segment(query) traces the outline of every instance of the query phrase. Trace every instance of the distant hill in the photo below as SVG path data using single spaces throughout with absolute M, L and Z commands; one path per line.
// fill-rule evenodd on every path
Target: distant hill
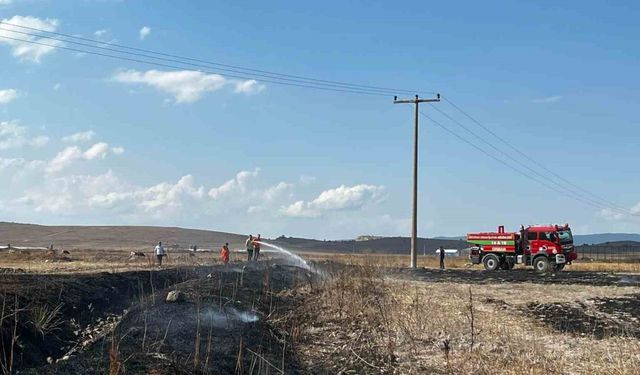
M 343 253 L 372 253 L 407 254 L 410 248 L 410 237 L 387 237 L 363 241 L 351 240 L 323 241 L 289 237 L 280 237 L 275 240 L 278 245 L 297 251 L 323 251 Z M 433 254 L 438 247 L 452 248 L 461 249 L 469 246 L 465 241 L 438 239 L 434 239 L 418 238 L 418 243 L 417 247 L 420 255 L 424 252 L 428 254 Z
M 165 245 L 179 244 L 183 249 L 195 244 L 202 248 L 218 248 L 226 241 L 234 248 L 244 247 L 245 236 L 236 234 L 203 230 L 188 229 L 172 227 L 134 226 L 49 226 L 0 222 L 0 244 L 4 245 L 9 244 L 16 246 L 48 246 L 52 243 L 56 248 L 75 249 L 140 249 L 153 247 L 158 241 L 162 241 Z
M 640 242 L 640 234 L 630 233 L 603 233 L 599 234 L 574 235 L 574 242 L 576 245 L 589 244 L 600 244 L 608 242 L 614 242 L 627 241 Z
M 0 245 L 29 246 L 45 247 L 53 244 L 56 248 L 75 249 L 142 249 L 152 247 L 159 239 L 166 245 L 179 244 L 181 249 L 192 245 L 196 245 L 200 248 L 217 248 L 227 241 L 233 249 L 243 249 L 246 237 L 240 234 L 172 227 L 136 226 L 49 226 L 0 222 Z M 277 244 L 294 251 L 313 251 L 347 253 L 407 253 L 410 247 L 410 237 L 389 237 L 379 238 L 373 237 L 364 241 L 350 240 L 324 241 L 304 238 L 282 237 L 272 240 Z M 609 242 L 611 246 L 637 245 L 640 241 L 640 234 L 606 233 L 605 234 L 575 235 L 576 245 L 589 244 L 596 244 Z M 469 245 L 456 237 L 441 237 L 437 238 L 418 238 L 418 253 L 432 253 L 439 247 L 462 249 Z
M 217 248 L 228 241 L 232 249 L 243 249 L 246 239 L 245 235 L 213 231 L 189 229 L 173 227 L 135 226 L 50 226 L 0 222 L 0 245 L 10 244 L 17 247 L 31 246 L 36 247 L 45 247 L 53 244 L 56 248 L 75 249 L 122 249 L 129 250 L 151 248 L 159 239 L 167 246 L 178 244 L 183 249 L 195 244 L 200 248 Z M 395 237 L 371 239 L 366 241 L 347 240 L 343 241 L 323 241 L 310 239 L 287 237 L 280 237 L 272 242 L 294 251 L 309 251 L 351 253 L 371 252 L 376 253 L 407 253 L 410 246 L 410 239 L 406 237 Z M 419 238 L 418 243 L 419 252 L 433 253 L 437 247 L 442 246 L 446 248 L 463 248 L 468 246 L 464 241 Z
M 466 240 L 466 236 L 435 236 L 437 237 L 433 237 L 433 239 L 454 240 L 464 241 Z
M 588 244 L 580 245 L 578 246 L 587 247 L 600 247 L 598 246 L 607 247 L 640 247 L 640 242 L 634 241 L 614 241 L 612 242 L 607 242 L 596 244 Z

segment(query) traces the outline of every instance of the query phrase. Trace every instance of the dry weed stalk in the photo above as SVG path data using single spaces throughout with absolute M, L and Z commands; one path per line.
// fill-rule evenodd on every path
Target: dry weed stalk
M 19 319 L 18 314 L 22 311 L 19 307 L 18 295 L 14 295 L 13 311 L 6 314 L 8 305 L 6 303 L 7 297 L 6 292 L 3 296 L 2 312 L 0 316 L 0 343 L 2 346 L 2 350 L 0 354 L 0 365 L 3 374 L 12 374 L 14 367 L 15 348 L 18 341 L 18 330 Z M 5 346 L 5 337 L 4 326 L 5 320 L 9 319 L 13 316 L 13 327 L 10 334 L 10 346 L 7 354 L 7 349 Z
M 449 374 L 453 373 L 451 367 L 450 354 L 451 350 L 450 341 L 449 339 L 444 339 L 442 342 L 442 346 L 441 348 L 445 359 L 447 371 Z
M 11 347 L 9 365 L 8 372 L 10 375 L 13 371 L 15 348 L 18 338 L 17 330 L 18 326 L 18 314 L 19 306 L 18 297 L 19 296 L 15 295 L 14 311 L 13 316 L 14 314 L 14 324 L 13 331 L 11 339 Z
M 205 368 L 209 368 L 210 356 L 212 352 L 213 348 L 213 328 L 214 324 L 213 320 L 213 316 L 212 315 L 209 329 L 207 345 L 207 351 L 205 361 Z
M 471 336 L 470 346 L 469 350 L 472 351 L 475 342 L 476 332 L 475 327 L 475 323 L 474 304 L 472 290 L 470 285 L 469 287 L 469 298 L 468 309 L 469 315 L 468 315 L 470 330 L 470 338 Z
M 115 331 L 112 333 L 110 346 L 109 351 L 109 362 L 108 375 L 119 375 L 123 373 L 123 364 L 121 360 L 119 349 L 119 343 L 115 337 Z
M 193 364 L 194 369 L 198 369 L 199 365 L 200 355 L 200 337 L 201 333 L 200 332 L 201 328 L 200 307 L 200 297 L 199 288 L 196 291 L 196 329 L 195 338 Z
M 244 374 L 244 368 L 243 347 L 243 339 L 241 336 L 240 340 L 238 353 L 236 361 L 235 374 Z
M 6 361 L 6 351 L 4 345 L 4 328 L 3 330 L 5 317 L 6 299 L 6 292 L 3 296 L 2 309 L 0 315 L 0 343 L 1 347 L 0 356 L 0 365 L 3 374 L 9 374 L 8 369 Z

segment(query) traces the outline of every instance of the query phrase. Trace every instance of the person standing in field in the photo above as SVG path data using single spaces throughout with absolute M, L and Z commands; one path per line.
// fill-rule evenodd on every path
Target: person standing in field
M 166 252 L 163 246 L 162 247 L 162 242 L 159 241 L 157 245 L 155 246 L 154 250 L 159 266 L 162 266 L 163 257 L 166 256 Z
M 221 251 L 220 256 L 221 254 L 221 259 L 223 263 L 226 266 L 228 264 L 229 260 L 229 252 L 228 243 L 227 243 L 222 247 Z
M 254 243 L 252 234 L 251 236 L 250 234 L 248 238 L 246 241 L 246 249 L 248 257 L 247 261 L 252 261 L 253 255 Z
M 441 246 L 440 245 L 439 251 L 440 269 L 444 270 L 445 268 L 445 253 L 446 253 L 443 247 Z
M 254 248 L 253 246 L 254 252 L 254 260 L 257 261 L 259 257 L 260 249 L 261 245 L 260 240 L 261 240 L 261 236 L 262 235 L 258 234 L 257 238 L 254 239 Z

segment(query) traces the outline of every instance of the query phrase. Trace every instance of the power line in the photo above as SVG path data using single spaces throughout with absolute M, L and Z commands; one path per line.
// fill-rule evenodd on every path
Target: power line
M 52 44 L 43 43 L 38 41 L 1 36 L 0 38 L 87 54 L 175 69 L 186 69 L 183 65 L 204 68 L 214 67 L 215 70 L 197 70 L 204 73 L 219 74 L 232 78 L 241 79 L 253 79 L 258 76 L 262 82 L 296 87 L 321 90 L 365 95 L 388 96 L 392 93 L 413 92 L 409 90 L 398 89 L 311 78 L 302 76 L 278 73 L 180 56 L 112 43 L 106 43 L 102 41 L 0 21 L 1 25 L 16 27 L 71 39 L 86 41 L 100 45 L 94 45 L 61 38 L 2 28 L 0 30 L 21 34 L 32 37 L 43 38 L 100 50 L 113 52 L 126 56 L 121 56 Z M 450 100 L 443 98 L 446 102 L 493 136 L 523 157 L 574 188 L 569 188 L 560 184 L 553 179 L 548 180 L 570 194 L 578 196 L 581 200 L 585 200 L 604 208 L 612 209 L 629 215 L 640 216 L 623 207 L 596 195 L 573 183 L 524 153 L 474 118 Z M 444 112 L 434 107 L 437 111 L 498 152 L 516 163 L 521 164 L 517 159 L 503 151 Z M 127 57 L 128 55 L 180 64 L 176 65 Z M 546 177 L 535 170 L 531 169 L 534 174 L 546 179 Z M 574 189 L 582 191 L 593 198 L 578 192 Z M 238 74 L 219 73 L 220 71 L 234 73 Z M 129 52 L 138 51 L 144 53 Z M 117 48 L 129 50 L 124 51 Z M 105 47 L 111 46 L 119 48 Z
M 443 101 L 447 102 L 451 106 L 486 131 L 523 157 L 537 166 L 545 170 L 556 178 L 585 193 L 596 199 L 606 203 L 610 206 L 615 207 L 616 210 L 621 210 L 630 215 L 638 215 L 631 212 L 626 208 L 590 192 L 553 171 L 512 145 L 512 144 L 494 132 L 489 128 L 476 119 L 450 100 L 443 98 Z
M 0 38 L 17 41 L 71 51 L 79 53 L 83 53 L 127 61 L 159 66 L 174 69 L 185 69 L 184 67 L 180 66 L 155 62 L 137 59 L 114 55 L 80 49 L 50 44 L 34 41 L 0 35 Z M 343 89 L 320 86 L 299 84 L 288 82 L 261 79 L 260 81 L 263 82 L 290 86 L 329 91 L 350 93 L 357 94 L 388 97 L 390 95 L 370 91 Z M 246 80 L 253 79 L 253 77 L 225 74 L 223 76 L 239 79 L 244 79 Z M 209 74 L 221 74 L 217 72 L 208 70 L 198 70 L 198 71 Z
M 93 45 L 86 43 L 72 41 L 19 31 L 0 28 L 2 30 L 25 35 L 58 41 L 82 46 L 92 48 L 114 52 L 122 54 L 135 56 L 164 61 L 201 68 L 208 68 L 208 66 L 186 62 L 178 60 L 154 56 L 140 53 L 123 51 L 115 48 Z M 280 80 L 287 82 L 292 82 L 306 84 L 311 84 L 338 88 L 343 89 L 354 89 L 356 88 L 335 84 L 320 84 L 298 79 L 281 78 L 277 76 L 257 73 L 251 73 L 253 78 L 257 77 L 273 79 Z M 245 72 L 240 70 L 223 68 L 214 68 L 218 71 L 229 72 L 243 74 L 248 74 Z M 375 89 L 356 89 L 360 91 L 376 92 L 385 95 L 390 95 L 393 93 Z M 226 75 L 228 73 L 221 73 Z
M 331 85 L 337 87 L 341 87 L 353 89 L 383 91 L 389 94 L 398 93 L 431 93 L 433 92 L 419 91 L 358 84 L 338 81 L 319 79 L 295 75 L 279 73 L 227 64 L 165 53 L 113 43 L 106 43 L 102 41 L 56 32 L 0 21 L 0 24 L 49 34 L 61 36 L 67 38 L 86 41 L 102 45 L 107 44 L 119 48 L 172 58 L 175 63 L 175 59 L 181 59 L 180 63 L 204 67 L 202 64 L 206 64 L 206 67 L 227 68 L 235 69 L 231 72 L 236 72 L 244 74 L 253 74 L 258 73 L 265 74 L 273 78 L 303 81 L 310 84 Z M 35 34 L 26 34 L 28 35 L 53 39 L 70 43 L 79 43 L 64 39 L 57 39 Z M 199 64 L 188 63 L 184 61 L 191 61 Z M 18 31 L 7 29 L 3 29 L 12 32 Z M 146 56 L 150 58 L 160 59 L 157 57 Z M 124 51 L 117 51 L 121 53 L 131 53 Z M 94 48 L 102 48 L 98 46 L 90 46 Z
M 513 170 L 517 173 L 546 187 L 558 193 L 593 207 L 601 209 L 603 207 L 575 196 L 566 193 L 529 174 L 524 172 L 492 154 L 488 152 L 471 141 L 468 140 L 422 112 L 420 112 L 421 115 L 452 135 L 476 149 L 482 153 Z
M 554 179 L 550 179 L 545 175 L 539 172 L 535 169 L 527 169 L 537 176 L 555 185 L 559 188 L 564 190 L 568 193 L 579 197 L 584 200 L 586 200 L 605 208 L 611 209 L 617 211 L 621 211 L 626 214 L 632 214 L 631 212 L 609 205 L 605 202 L 593 199 L 588 196 L 566 186 L 558 182 Z M 435 106 L 431 106 L 442 115 L 487 145 L 494 150 L 518 165 L 522 165 L 521 161 L 515 158 L 510 154 L 497 147 L 492 143 L 469 128 L 445 112 Z

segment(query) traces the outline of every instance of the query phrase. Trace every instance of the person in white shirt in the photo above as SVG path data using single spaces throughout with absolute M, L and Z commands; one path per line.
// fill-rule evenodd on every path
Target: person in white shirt
M 162 242 L 158 242 L 158 245 L 155 246 L 154 250 L 159 266 L 162 266 L 162 261 L 164 256 L 166 256 L 166 252 L 163 246 L 162 247 Z
M 252 235 L 249 235 L 248 239 L 246 241 L 246 249 L 248 257 L 247 261 L 250 262 L 253 260 L 254 246 L 254 240 Z

